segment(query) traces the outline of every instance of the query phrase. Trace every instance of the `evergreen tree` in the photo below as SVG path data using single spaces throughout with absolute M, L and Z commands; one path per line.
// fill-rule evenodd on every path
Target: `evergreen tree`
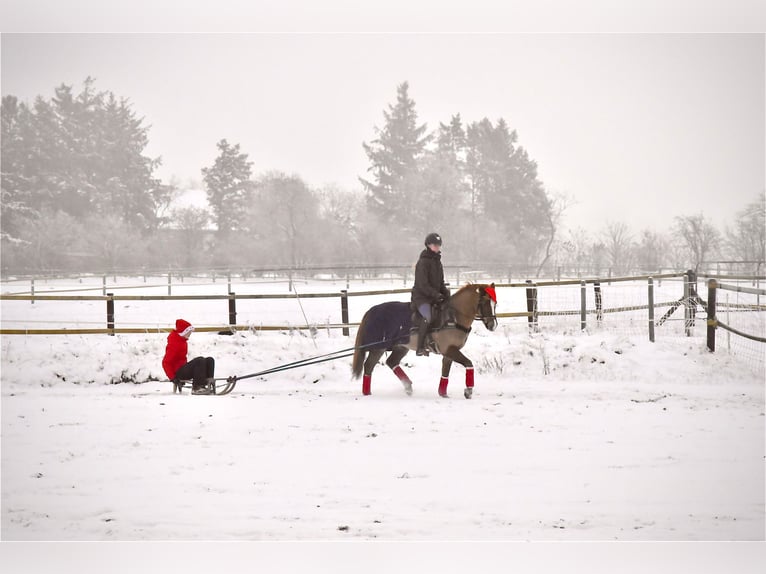
M 407 176 L 415 171 L 429 138 L 426 134 L 427 125 L 418 125 L 415 103 L 408 95 L 409 84 L 405 82 L 397 87 L 397 102 L 384 111 L 385 124 L 382 129 L 375 128 L 378 137 L 370 143 L 363 143 L 363 147 L 371 163 L 369 170 L 373 176 L 373 181 L 360 180 L 368 193 L 369 205 L 385 222 L 394 222 L 409 211 L 401 184 Z
M 32 155 L 33 145 L 32 128 L 29 109 L 15 97 L 10 95 L 3 98 L 0 108 L 0 140 L 3 144 L 0 148 L 0 233 L 4 241 L 15 243 L 20 242 L 20 231 L 37 216 L 32 200 L 34 185 L 28 158 Z
M 467 137 L 466 168 L 470 192 L 470 208 L 475 230 L 486 219 L 492 220 L 504 233 L 504 238 L 516 251 L 515 261 L 528 262 L 539 254 L 542 245 L 550 238 L 551 204 L 537 175 L 537 167 L 522 147 L 517 145 L 517 133 L 510 130 L 506 122 L 501 118 L 494 127 L 488 118 L 468 125 Z
M 211 167 L 202 169 L 203 180 L 206 187 L 207 197 L 212 210 L 215 223 L 220 233 L 226 235 L 231 231 L 240 230 L 243 226 L 246 209 L 249 205 L 253 189 L 253 183 L 250 178 L 252 162 L 248 161 L 248 155 L 240 152 L 240 144 L 230 145 L 225 138 L 216 145 L 220 153 Z
M 50 102 L 38 96 L 31 109 L 10 96 L 3 99 L 3 199 L 9 199 L 9 209 L 4 208 L 4 227 L 12 231 L 19 223 L 13 220 L 26 215 L 63 211 L 80 219 L 95 212 L 102 216 L 116 215 L 130 225 L 142 230 L 154 228 L 157 222 L 156 211 L 159 199 L 169 190 L 151 175 L 161 160 L 143 157 L 143 151 L 148 142 L 147 129 L 135 115 L 125 99 L 118 101 L 111 92 L 96 92 L 92 78 L 86 78 L 82 92 L 76 95 L 71 87 L 63 84 L 56 88 Z
M 452 117 L 449 126 L 440 122 L 440 124 L 436 135 L 437 155 L 442 158 L 450 164 L 461 169 L 465 169 L 465 158 L 467 141 L 460 114 L 457 114 Z

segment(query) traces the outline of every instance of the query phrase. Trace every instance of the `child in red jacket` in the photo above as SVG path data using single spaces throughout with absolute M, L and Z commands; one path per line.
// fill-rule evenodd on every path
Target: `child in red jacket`
M 175 383 L 180 389 L 183 385 L 182 380 L 193 379 L 192 394 L 211 394 L 214 380 L 215 362 L 213 358 L 199 356 L 187 362 L 188 338 L 195 329 L 189 322 L 183 319 L 177 319 L 175 329 L 168 336 L 166 349 L 162 364 L 164 370 L 169 379 Z

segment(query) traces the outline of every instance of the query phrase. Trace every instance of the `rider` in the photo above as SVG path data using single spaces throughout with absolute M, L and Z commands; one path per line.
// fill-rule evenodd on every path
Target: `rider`
M 412 306 L 417 309 L 421 318 L 417 326 L 418 330 L 417 355 L 421 356 L 429 354 L 425 347 L 425 337 L 432 318 L 432 305 L 441 305 L 449 298 L 450 294 L 444 280 L 444 275 L 441 257 L 442 238 L 436 233 L 429 233 L 425 239 L 425 248 L 420 254 L 415 271 L 415 280 L 411 295 Z

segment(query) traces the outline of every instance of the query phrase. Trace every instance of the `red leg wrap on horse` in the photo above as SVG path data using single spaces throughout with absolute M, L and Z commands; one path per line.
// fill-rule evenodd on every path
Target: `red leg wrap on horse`
M 371 375 L 364 375 L 363 378 L 363 385 L 362 389 L 363 395 L 370 395 L 371 393 Z
M 407 375 L 399 365 L 397 365 L 393 370 L 394 374 L 398 377 L 400 381 L 404 382 L 408 382 L 411 383 L 411 381 Z
M 440 378 L 439 389 L 439 395 L 446 395 L 448 383 L 448 378 L 446 377 L 442 377 Z
M 466 369 L 466 388 L 470 388 L 474 387 L 474 371 L 473 367 L 470 367 Z

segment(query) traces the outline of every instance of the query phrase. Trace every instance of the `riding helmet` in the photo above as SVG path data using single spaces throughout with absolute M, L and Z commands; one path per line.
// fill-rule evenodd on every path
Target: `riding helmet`
M 436 233 L 431 233 L 426 236 L 425 241 L 426 246 L 433 244 L 440 246 L 442 245 L 442 239 L 440 235 Z

